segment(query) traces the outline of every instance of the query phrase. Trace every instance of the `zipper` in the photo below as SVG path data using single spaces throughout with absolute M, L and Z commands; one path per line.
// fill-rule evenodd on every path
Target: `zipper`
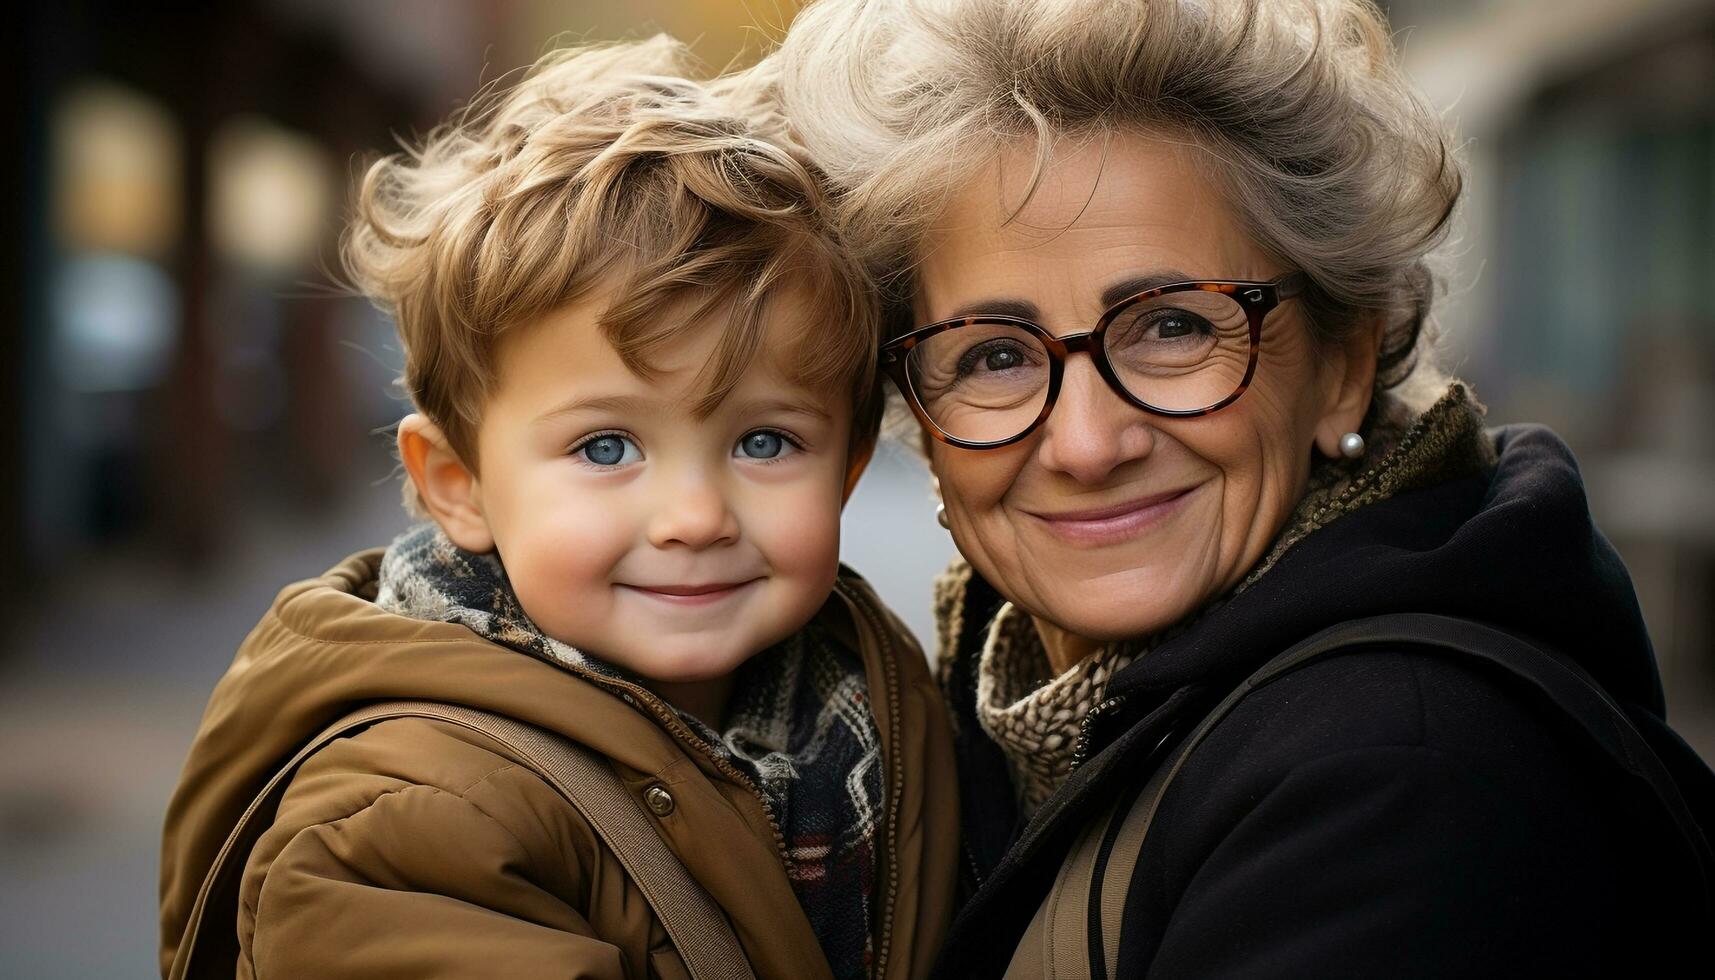
M 1069 766 L 1069 771 L 1075 771 L 1088 760 L 1091 753 L 1094 723 L 1104 713 L 1116 709 L 1126 701 L 1126 695 L 1119 695 L 1105 700 L 1092 707 L 1081 721 Z
M 979 865 L 970 847 L 968 841 L 964 841 L 961 833 L 961 851 L 966 861 L 971 875 L 972 887 L 973 892 L 982 885 L 983 878 Z
M 888 812 L 886 818 L 885 852 L 887 856 L 887 881 L 882 914 L 879 920 L 879 944 L 871 977 L 883 978 L 891 950 L 892 922 L 896 907 L 899 883 L 899 872 L 897 843 L 898 811 L 903 793 L 904 774 L 898 762 L 900 750 L 900 702 L 899 685 L 892 654 L 892 644 L 888 630 L 867 596 L 836 583 L 836 590 L 861 612 L 881 646 L 881 664 L 888 705 L 889 730 L 885 742 L 884 771 L 889 774 Z

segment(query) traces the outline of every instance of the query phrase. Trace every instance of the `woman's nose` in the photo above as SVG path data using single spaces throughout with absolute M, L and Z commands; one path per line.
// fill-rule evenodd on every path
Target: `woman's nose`
M 1123 400 L 1105 381 L 1088 355 L 1075 354 L 1066 361 L 1058 398 L 1043 426 L 1043 435 L 1037 451 L 1039 463 L 1048 469 L 1066 474 L 1082 484 L 1099 484 L 1121 465 L 1146 457 L 1153 448 L 1155 429 L 1147 423 L 1147 415 Z
M 687 473 L 662 485 L 655 494 L 656 503 L 648 524 L 648 538 L 655 547 L 666 548 L 675 546 L 701 549 L 735 541 L 739 535 L 737 518 L 718 484 L 701 473 Z

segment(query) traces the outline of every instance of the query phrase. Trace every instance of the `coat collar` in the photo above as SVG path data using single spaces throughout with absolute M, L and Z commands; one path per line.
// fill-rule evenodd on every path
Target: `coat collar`
M 1493 466 L 1495 449 L 1482 432 L 1482 407 L 1456 382 L 1428 410 L 1415 417 L 1398 402 L 1380 397 L 1362 429 L 1370 452 L 1357 460 L 1325 460 L 1313 470 L 1306 493 L 1265 555 L 1235 588 L 1161 634 L 1110 644 L 1058 676 L 1050 675 L 1044 650 L 1028 616 L 1009 603 L 995 604 L 992 589 L 973 588 L 974 572 L 960 559 L 939 580 L 936 606 L 941 622 L 942 674 L 949 675 L 953 658 L 975 657 L 975 667 L 967 672 L 975 687 L 948 689 L 949 699 L 972 704 L 971 715 L 1001 750 L 1020 802 L 1027 814 L 1057 788 L 1077 762 L 1079 741 L 1089 709 L 1107 698 L 1110 682 L 1141 660 L 1155 659 L 1155 651 L 1257 583 L 1297 544 L 1340 518 L 1401 493 L 1432 486 Z M 978 644 L 958 639 L 967 622 L 986 622 Z M 1187 673 L 1175 681 L 1189 684 L 1194 678 Z

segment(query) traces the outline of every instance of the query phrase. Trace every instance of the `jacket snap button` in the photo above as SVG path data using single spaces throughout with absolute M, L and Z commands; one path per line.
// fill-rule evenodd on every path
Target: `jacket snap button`
M 644 794 L 647 805 L 652 812 L 658 816 L 664 817 L 669 815 L 675 810 L 675 801 L 669 792 L 659 784 L 648 788 Z

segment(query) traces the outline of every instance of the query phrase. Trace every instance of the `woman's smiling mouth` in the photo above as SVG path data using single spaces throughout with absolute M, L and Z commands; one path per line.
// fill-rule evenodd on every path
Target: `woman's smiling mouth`
M 1104 508 L 1046 513 L 1031 511 L 1024 512 L 1040 522 L 1050 533 L 1073 544 L 1095 546 L 1115 543 L 1132 537 L 1176 512 L 1200 484 L 1180 489 L 1139 498 Z

